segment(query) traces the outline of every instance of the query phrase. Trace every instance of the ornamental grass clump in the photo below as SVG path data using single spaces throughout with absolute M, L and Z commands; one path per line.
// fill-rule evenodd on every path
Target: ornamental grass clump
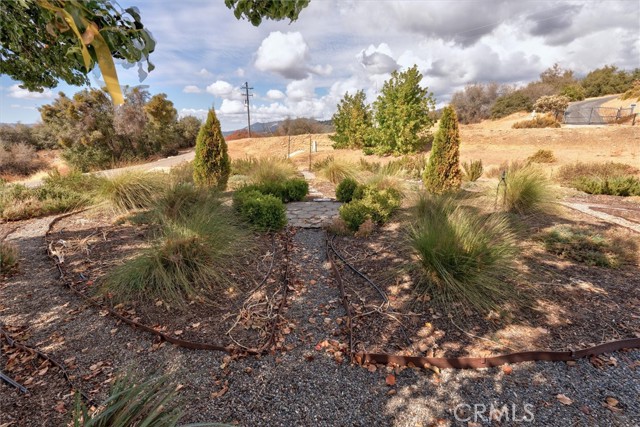
M 553 210 L 554 192 L 553 188 L 546 174 L 542 170 L 532 165 L 523 167 L 509 167 L 506 172 L 506 188 L 502 193 L 502 202 L 505 210 L 509 212 L 524 215 L 547 212 Z
M 416 256 L 415 262 L 421 277 L 415 290 L 420 294 L 428 294 L 448 308 L 460 303 L 473 308 L 480 312 L 487 312 L 501 306 L 505 301 L 517 298 L 518 294 L 511 281 L 516 272 L 514 264 L 517 251 L 516 244 L 517 239 L 507 218 L 502 214 L 483 215 L 472 209 L 461 205 L 450 195 L 421 194 L 414 209 L 414 220 L 410 230 L 408 241 Z
M 249 232 L 236 220 L 232 212 L 213 197 L 200 198 L 194 204 L 187 192 L 186 202 L 181 204 L 181 209 L 169 210 L 170 214 L 162 216 L 159 221 L 162 225 L 154 241 L 136 257 L 113 269 L 106 277 L 101 290 L 118 301 L 144 300 L 151 301 L 160 299 L 175 306 L 184 307 L 192 300 L 203 298 L 213 302 L 234 288 L 227 273 L 235 264 L 235 259 L 241 254 L 252 248 Z

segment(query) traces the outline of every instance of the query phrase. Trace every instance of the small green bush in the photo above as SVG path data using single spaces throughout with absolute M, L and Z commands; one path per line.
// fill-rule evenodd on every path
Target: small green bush
M 514 113 L 524 111 L 531 111 L 533 107 L 533 103 L 530 98 L 521 90 L 517 90 L 501 96 L 497 98 L 491 109 L 491 119 L 498 119 Z
M 493 310 L 502 305 L 505 301 L 517 299 L 518 294 L 506 279 L 515 275 L 516 237 L 507 218 L 502 214 L 481 215 L 470 209 L 458 204 L 452 196 L 421 194 L 414 210 L 414 221 L 409 233 L 409 243 L 417 255 L 417 266 L 422 275 L 422 279 L 417 285 L 417 292 L 427 293 L 449 309 L 453 303 L 462 303 L 483 312 Z
M 351 178 L 344 178 L 338 185 L 336 189 L 336 197 L 339 202 L 347 203 L 351 201 L 354 193 L 358 187 L 358 183 L 355 179 Z
M 466 162 L 462 163 L 462 166 L 464 174 L 463 178 L 467 181 L 472 182 L 478 180 L 482 176 L 483 172 L 483 167 L 482 160 L 472 160 L 474 161 Z
M 279 199 L 284 203 L 303 200 L 308 193 L 309 186 L 306 180 L 302 178 L 294 178 L 282 181 L 265 181 L 257 184 L 253 184 L 242 187 L 238 191 L 242 190 L 246 191 L 255 190 L 263 194 L 273 196 Z
M 233 202 L 234 208 L 244 220 L 255 226 L 257 229 L 265 231 L 282 229 L 286 224 L 286 209 L 282 201 L 273 195 L 265 194 L 257 190 L 250 187 L 246 187 L 234 193 Z
M 544 243 L 546 251 L 564 258 L 592 266 L 597 266 L 611 268 L 618 268 L 631 255 L 620 253 L 623 248 L 614 248 L 610 241 L 601 235 L 594 232 L 585 227 L 563 226 L 558 226 L 543 234 L 542 239 Z
M 617 176 L 615 177 L 606 178 L 596 177 L 582 177 L 575 181 L 575 188 L 588 194 L 621 196 L 625 197 L 632 196 L 640 196 L 640 179 L 634 176 Z
M 6 242 L 0 242 L 0 274 L 5 275 L 10 273 L 14 271 L 18 264 L 18 254 L 17 250 L 15 246 Z
M 398 191 L 392 188 L 388 188 L 382 189 L 371 186 L 359 186 L 353 195 L 353 200 L 361 202 L 368 207 L 372 221 L 381 224 L 386 223 L 394 212 L 401 206 L 402 196 Z
M 339 210 L 340 217 L 346 224 L 348 229 L 353 232 L 357 232 L 359 228 L 367 219 L 371 219 L 371 209 L 363 200 L 355 200 L 341 206 Z
M 517 122 L 512 125 L 512 128 L 516 129 L 531 128 L 560 128 L 561 124 L 552 116 L 548 115 L 539 115 L 532 119 L 518 122 Z

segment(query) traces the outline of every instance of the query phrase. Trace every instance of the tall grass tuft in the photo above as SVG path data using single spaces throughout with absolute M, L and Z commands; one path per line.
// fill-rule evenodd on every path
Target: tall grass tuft
M 137 209 L 144 209 L 152 207 L 158 197 L 162 193 L 169 181 L 168 175 L 160 173 L 149 173 L 134 171 L 136 172 L 125 172 L 105 181 L 101 191 L 102 195 L 117 211 L 124 212 Z
M 539 150 L 529 157 L 528 157 L 527 161 L 531 163 L 553 163 L 557 161 L 557 160 L 552 150 L 539 149 Z
M 108 397 L 95 412 L 91 413 L 76 395 L 76 403 L 73 415 L 73 427 L 146 426 L 171 427 L 176 426 L 181 414 L 176 402 L 177 395 L 176 390 L 176 385 L 172 383 L 165 376 L 141 382 L 136 382 L 130 374 L 119 378 L 115 383 Z
M 511 168 L 507 169 L 506 180 L 506 190 L 503 194 L 503 204 L 505 209 L 509 212 L 525 215 L 549 211 L 552 209 L 554 197 L 554 191 L 548 178 L 543 171 L 533 166 L 525 166 L 527 167 Z
M 18 255 L 17 248 L 13 245 L 6 242 L 0 242 L 0 274 L 4 275 L 8 274 L 12 272 L 17 268 L 18 264 Z
M 428 293 L 450 308 L 451 304 L 460 303 L 482 312 L 493 310 L 508 300 L 512 300 L 518 294 L 511 284 L 504 280 L 515 274 L 516 237 L 510 226 L 508 219 L 502 214 L 481 215 L 469 208 L 461 206 L 451 195 L 438 195 L 420 194 L 414 210 L 415 220 L 409 232 L 409 243 L 417 256 L 417 264 L 422 274 L 422 279 L 417 286 L 418 293 Z
M 473 182 L 477 180 L 482 176 L 483 172 L 483 167 L 482 160 L 472 160 L 474 161 L 466 162 L 462 163 L 463 173 L 463 179 L 466 181 Z
M 183 308 L 188 301 L 198 298 L 205 298 L 211 301 L 221 297 L 232 286 L 226 273 L 233 265 L 237 256 L 252 247 L 247 231 L 238 224 L 229 210 L 213 197 L 191 201 L 191 194 L 187 193 L 186 203 L 180 203 L 180 209 L 170 210 L 161 220 L 163 228 L 158 239 L 138 256 L 115 268 L 106 277 L 102 287 L 103 293 L 110 293 L 117 301 L 161 299 Z
M 298 172 L 294 164 L 289 159 L 285 159 L 272 157 L 263 157 L 259 158 L 256 158 L 253 166 L 246 175 L 250 176 L 250 181 L 255 184 L 259 184 L 269 182 L 279 182 L 298 176 Z
M 324 159 L 316 162 L 312 166 L 313 171 L 321 177 L 337 185 L 346 178 L 355 178 L 357 173 L 357 169 L 356 165 L 332 156 L 329 156 Z

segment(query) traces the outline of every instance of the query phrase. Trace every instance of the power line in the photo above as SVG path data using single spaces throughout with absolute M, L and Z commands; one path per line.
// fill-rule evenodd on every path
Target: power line
M 245 86 L 240 87 L 245 90 L 245 104 L 247 109 L 248 131 L 248 137 L 251 138 L 251 130 L 250 111 L 250 106 L 249 97 L 254 95 L 249 93 L 249 90 L 253 90 L 253 88 L 248 86 L 248 82 L 245 82 Z

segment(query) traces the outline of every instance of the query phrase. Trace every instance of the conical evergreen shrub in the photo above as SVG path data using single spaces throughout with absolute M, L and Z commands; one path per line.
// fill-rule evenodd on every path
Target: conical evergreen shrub
M 457 116 L 455 110 L 452 106 L 448 106 L 443 109 L 438 131 L 434 139 L 430 157 L 424 175 L 424 183 L 428 192 L 435 194 L 440 194 L 458 189 L 461 184 L 461 175 L 459 161 L 459 148 L 460 140 Z
M 196 184 L 210 186 L 223 190 L 226 188 L 227 183 L 230 173 L 231 165 L 227 150 L 227 145 L 222 134 L 220 124 L 216 116 L 214 109 L 210 109 L 205 123 L 200 129 L 196 141 L 195 158 L 193 164 L 194 169 L 193 176 Z

